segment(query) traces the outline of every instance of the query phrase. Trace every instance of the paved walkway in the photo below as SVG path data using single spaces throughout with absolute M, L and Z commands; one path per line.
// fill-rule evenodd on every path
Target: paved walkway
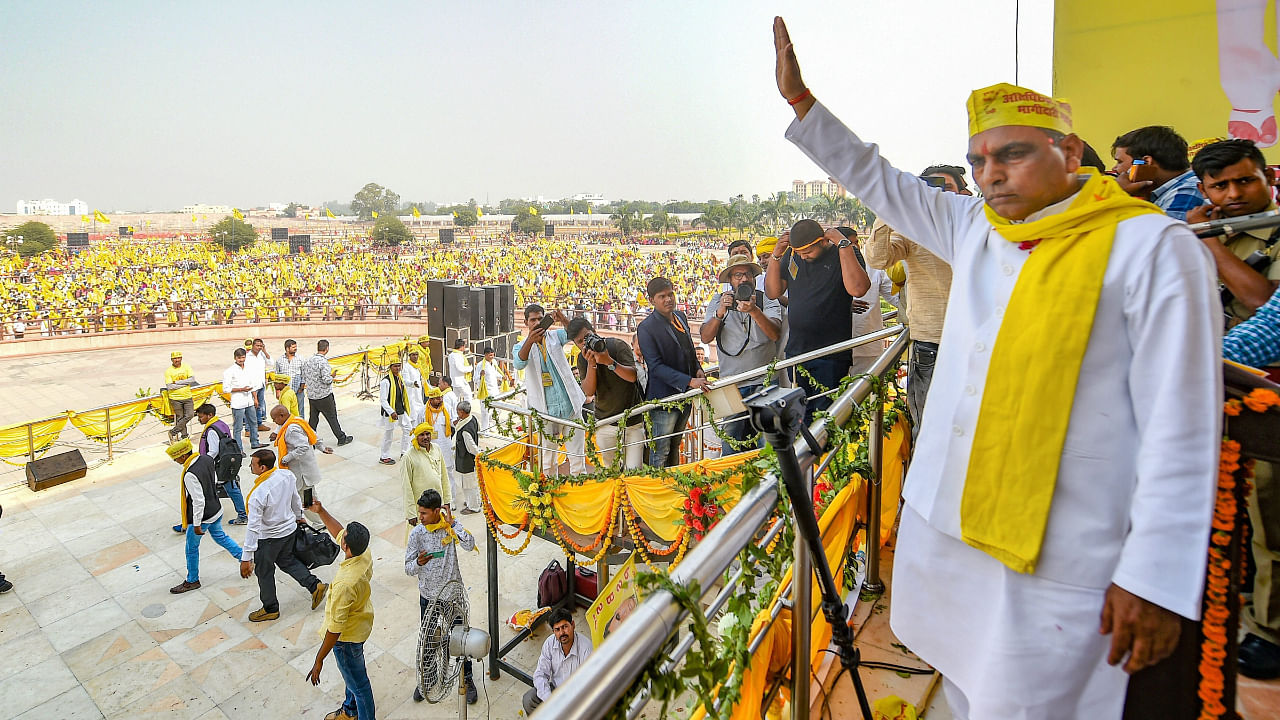
M 332 656 L 327 660 L 319 689 L 304 680 L 321 641 L 323 607 L 312 612 L 308 595 L 283 573 L 277 573 L 282 618 L 270 623 L 248 623 L 247 614 L 259 607 L 255 579 L 241 580 L 237 563 L 212 541 L 202 541 L 201 590 L 172 596 L 167 589 L 184 579 L 184 541 L 169 530 L 176 518 L 177 468 L 163 453 L 159 435 L 149 447 L 92 470 L 87 478 L 34 494 L 17 484 L 0 491 L 0 568 L 16 587 L 0 598 L 0 719 L 165 718 L 321 718 L 340 704 L 343 684 Z M 339 521 L 361 520 L 373 532 L 375 626 L 365 650 L 380 719 L 457 717 L 455 700 L 436 705 L 412 703 L 418 620 L 417 583 L 402 570 L 405 527 L 398 468 L 378 465 L 379 415 L 372 401 L 357 401 L 349 388 L 339 400 L 341 419 L 356 441 L 321 459 L 325 476 L 317 491 Z M 534 604 L 537 573 L 559 554 L 557 547 L 535 539 L 524 556 L 500 559 L 500 617 Z M 482 515 L 469 515 L 462 522 L 480 540 L 480 553 L 463 553 L 460 569 L 470 589 L 472 625 L 484 627 L 486 567 Z M 516 718 L 525 686 L 506 675 L 496 682 L 477 672 L 486 681 L 471 714 L 496 718 Z M 507 657 L 531 671 L 547 631 L 542 630 Z M 321 580 L 330 581 L 337 565 L 316 569 Z M 227 528 L 238 543 L 244 538 L 243 525 Z M 512 634 L 504 628 L 495 641 L 503 642 Z

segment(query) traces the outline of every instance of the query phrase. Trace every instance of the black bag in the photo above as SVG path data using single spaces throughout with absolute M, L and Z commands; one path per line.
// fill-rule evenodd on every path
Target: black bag
M 558 560 L 553 560 L 541 573 L 538 580 L 537 607 L 552 607 L 565 597 L 568 591 L 568 576 Z
M 307 524 L 301 524 L 295 532 L 294 537 L 294 555 L 309 569 L 314 569 L 319 566 L 332 564 L 341 552 L 340 546 L 326 533 Z

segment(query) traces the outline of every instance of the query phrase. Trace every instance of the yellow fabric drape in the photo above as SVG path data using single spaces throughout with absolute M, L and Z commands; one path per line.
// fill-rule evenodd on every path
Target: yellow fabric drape
M 287 429 L 292 425 L 296 425 L 302 428 L 306 435 L 309 445 L 314 446 L 318 439 L 315 432 L 306 421 L 298 417 L 292 416 L 281 426 L 277 432 L 277 438 L 275 442 L 275 449 L 277 457 L 277 464 L 282 468 L 288 468 L 288 465 L 283 462 L 283 457 L 289 452 L 285 441 L 285 434 Z
M 477 469 L 478 477 L 484 488 L 485 497 L 491 505 L 494 514 L 500 523 L 518 526 L 526 521 L 527 511 L 517 506 L 517 501 L 524 497 L 519 485 L 511 472 L 490 463 L 489 460 L 511 466 L 518 465 L 525 458 L 526 446 L 515 443 L 510 444 L 484 457 L 477 459 Z
M 987 218 L 1005 241 L 1032 246 L 1019 274 L 992 349 L 961 500 L 961 538 L 1019 573 L 1033 573 L 1041 550 L 1075 393 L 1118 223 L 1139 215 L 1162 212 L 1154 205 L 1131 197 L 1112 179 L 1092 172 L 1067 211 L 1022 224 L 1012 224 L 984 205 Z
M 678 523 L 683 519 L 683 504 L 684 496 L 675 489 L 674 481 L 669 479 L 640 476 L 630 476 L 623 479 L 626 496 L 636 514 L 656 536 L 670 542 L 675 540 L 684 525 Z
M 27 456 L 29 452 L 28 432 L 26 423 L 0 428 L 0 458 L 14 458 Z M 37 455 L 42 453 L 56 442 L 68 419 L 67 414 L 31 424 L 31 445 Z
M 610 509 L 615 510 L 610 501 L 619 480 L 610 479 L 603 481 L 560 486 L 553 500 L 553 505 L 556 515 L 565 526 L 577 534 L 590 536 L 597 535 L 608 528 L 611 518 Z
M 69 418 L 72 424 L 88 438 L 100 442 L 105 442 L 108 436 L 107 425 L 108 412 L 110 417 L 110 437 L 114 440 L 126 434 L 139 424 L 152 406 L 152 399 L 143 399 L 87 412 L 69 412 Z

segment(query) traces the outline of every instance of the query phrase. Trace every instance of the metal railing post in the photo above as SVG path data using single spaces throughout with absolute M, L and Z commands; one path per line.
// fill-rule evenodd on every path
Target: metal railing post
M 805 543 L 800 539 L 798 531 L 794 544 L 794 555 L 791 592 L 792 610 L 792 720 L 808 720 L 810 712 L 811 635 L 813 623 L 809 620 L 812 610 L 812 584 L 813 576 L 812 563 Z M 805 471 L 805 491 L 812 494 L 812 475 Z
M 874 397 L 873 417 L 870 427 L 868 456 L 871 466 L 871 476 L 868 480 L 867 487 L 868 496 L 867 503 L 868 512 L 867 533 L 867 571 L 865 585 L 866 590 L 877 593 L 884 592 L 884 585 L 880 576 L 881 494 L 882 490 L 884 410 L 885 392 L 885 376 L 881 374 L 879 388 Z
M 498 632 L 501 627 L 499 617 L 497 571 L 498 556 L 497 543 L 493 532 L 486 532 L 486 554 L 489 571 L 487 575 L 487 605 L 488 625 L 491 638 L 489 656 L 489 670 L 490 678 L 496 680 L 500 677 Z
M 111 409 L 109 405 L 105 409 L 106 438 L 107 450 L 107 460 L 110 461 L 113 459 L 113 444 L 111 428 L 111 419 L 110 415 Z

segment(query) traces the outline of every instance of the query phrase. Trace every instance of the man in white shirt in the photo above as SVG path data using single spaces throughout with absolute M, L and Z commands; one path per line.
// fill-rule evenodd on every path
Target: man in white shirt
M 454 342 L 454 348 L 449 354 L 447 359 L 448 375 L 456 381 L 459 399 L 472 400 L 472 391 L 470 385 L 470 378 L 473 367 L 465 354 L 466 342 L 460 338 Z
M 573 618 L 568 610 L 561 608 L 553 611 L 547 621 L 554 634 L 544 641 L 533 678 L 534 686 L 523 695 L 523 705 L 526 716 L 531 715 L 540 704 L 548 699 L 553 691 L 567 681 L 570 676 L 590 656 L 592 649 L 589 639 L 576 632 Z
M 396 460 L 390 456 L 392 442 L 398 429 L 401 438 L 399 455 L 403 456 L 409 446 L 413 425 L 410 418 L 406 387 L 400 374 L 403 363 L 397 360 L 390 364 L 387 375 L 380 380 L 379 393 L 384 429 L 379 463 L 387 465 L 395 464 Z
M 313 611 L 323 601 L 327 588 L 294 554 L 294 535 L 303 520 L 301 500 L 295 486 L 296 480 L 289 470 L 275 467 L 276 455 L 271 449 L 261 449 L 251 455 L 250 468 L 256 478 L 247 498 L 249 520 L 241 555 L 240 576 L 247 579 L 252 571 L 257 577 L 263 607 L 247 616 L 252 623 L 279 619 L 279 603 L 276 592 L 274 575 L 276 566 L 286 572 L 311 594 Z
M 403 364 L 401 374 L 408 397 L 411 424 L 415 426 L 422 422 L 425 403 L 425 380 L 418 368 L 420 353 L 416 346 L 411 346 L 407 353 L 408 362 Z
M 1180 617 L 1199 617 L 1221 435 L 1221 316 L 1212 258 L 1187 227 L 1128 195 L 1110 178 L 1080 170 L 1084 144 L 1070 129 L 1071 106 L 1030 90 L 1002 84 L 976 91 L 969 97 L 970 137 L 967 153 L 983 198 L 945 193 L 892 166 L 816 101 L 804 84 L 784 23 L 774 20 L 778 89 L 797 114 L 786 136 L 894 228 L 951 264 L 954 281 L 928 406 L 907 480 L 894 566 L 894 584 L 913 591 L 895 595 L 890 624 L 900 640 L 942 674 L 950 708 L 957 719 L 1002 717 L 1117 720 L 1122 714 L 1129 673 L 1151 666 L 1171 654 L 1178 641 Z
M 476 406 L 476 414 L 482 431 L 487 429 L 491 423 L 490 413 L 483 403 L 485 399 L 500 395 L 503 375 L 502 371 L 495 359 L 495 354 L 492 346 L 485 345 L 482 349 L 483 357 L 476 370 L 478 376 L 476 382 L 477 392 L 476 399 L 479 401 Z
M 451 489 L 451 495 L 462 508 L 460 513 L 464 515 L 478 513 L 481 509 L 481 499 L 476 472 L 476 456 L 480 454 L 478 420 L 472 413 L 472 403 L 464 400 L 457 404 L 457 420 L 454 426 L 454 462 L 450 473 L 452 482 L 459 486 Z
M 237 348 L 234 352 L 234 364 L 224 371 L 222 385 L 223 391 L 229 394 L 233 420 L 233 435 L 238 441 L 244 437 L 244 430 L 248 429 L 251 449 L 257 449 L 265 446 L 259 443 L 258 430 L 259 425 L 256 413 L 256 400 L 253 384 L 253 374 L 246 369 L 246 351 L 242 348 Z
M 265 424 L 267 413 L 265 402 L 265 380 L 266 370 L 271 359 L 265 348 L 265 342 L 260 339 L 253 339 L 245 342 L 249 350 L 246 360 L 245 367 L 251 374 L 254 380 L 253 392 L 255 397 L 256 417 L 259 431 L 268 431 L 269 429 Z

